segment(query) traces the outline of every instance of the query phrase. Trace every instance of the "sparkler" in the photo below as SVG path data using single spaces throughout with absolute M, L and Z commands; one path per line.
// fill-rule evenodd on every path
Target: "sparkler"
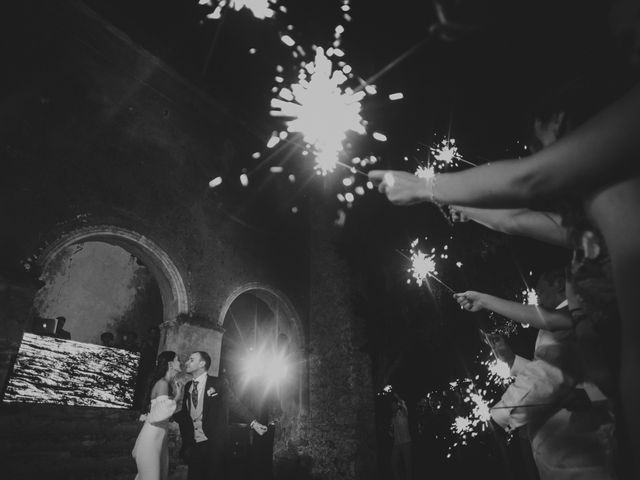
M 213 12 L 206 16 L 211 19 L 221 19 L 222 9 L 227 6 L 235 11 L 239 11 L 245 8 L 251 12 L 254 17 L 260 19 L 271 18 L 274 16 L 275 12 L 272 7 L 277 3 L 277 0 L 218 0 L 216 7 Z M 213 6 L 213 0 L 199 0 L 199 5 L 206 5 Z
M 220 177 L 216 177 L 209 182 L 209 187 L 211 188 L 215 188 L 220 185 L 222 184 L 222 178 Z
M 537 306 L 538 304 L 538 297 L 537 293 L 534 289 L 530 288 L 525 289 L 527 290 L 523 290 L 522 294 L 524 299 L 523 304 Z
M 419 240 L 415 239 L 411 244 L 411 257 L 409 258 L 411 262 L 411 266 L 408 270 L 419 286 L 427 282 L 427 278 L 429 277 L 435 280 L 451 292 L 456 294 L 455 290 L 438 278 L 437 275 L 435 259 L 436 257 L 435 248 L 431 250 L 431 254 L 426 254 L 418 249 L 416 249 Z
M 478 165 L 465 159 L 459 154 L 455 139 L 443 139 L 440 143 L 430 147 L 431 155 L 439 162 L 446 164 L 454 165 L 456 161 L 460 161 L 472 166 L 476 166 Z
M 489 333 L 503 335 L 501 336 L 509 337 L 517 332 L 518 327 L 519 323 L 505 317 L 495 314 L 495 312 L 489 312 L 489 318 L 491 326 L 487 330 Z
M 526 305 L 537 306 L 538 304 L 538 297 L 537 292 L 533 289 L 528 287 L 522 291 L 523 302 L 522 303 Z M 530 325 L 527 323 L 522 323 L 522 328 L 529 328 Z
M 289 88 L 283 87 L 279 89 L 277 98 L 271 100 L 271 115 L 291 118 L 286 123 L 286 131 L 301 133 L 307 150 L 314 154 L 316 170 L 323 175 L 334 170 L 338 164 L 340 155 L 343 150 L 343 144 L 349 131 L 364 135 L 365 131 L 361 114 L 361 100 L 367 95 L 364 90 L 356 92 L 344 85 L 347 78 L 342 69 L 335 69 L 328 55 L 323 48 L 317 46 L 314 61 L 302 66 L 299 71 L 299 82 Z M 331 48 L 331 53 L 335 54 L 336 49 Z
M 435 176 L 435 170 L 433 166 L 419 166 L 415 172 L 415 175 L 420 178 L 427 179 L 431 178 Z
M 468 379 L 465 379 L 455 383 L 455 387 L 450 388 L 460 387 L 460 391 L 463 395 L 463 402 L 470 411 L 467 415 L 463 416 L 460 415 L 455 418 L 450 427 L 451 431 L 457 439 L 452 446 L 455 447 L 459 444 L 466 445 L 469 440 L 475 437 L 486 429 L 491 419 L 489 401 L 485 397 L 487 393 L 485 389 L 477 389 L 472 381 Z M 450 453 L 446 456 L 450 457 Z
M 504 387 L 510 384 L 514 379 L 511 375 L 510 369 L 507 363 L 496 359 L 488 359 L 480 363 L 487 368 L 487 374 L 489 381 L 496 385 Z

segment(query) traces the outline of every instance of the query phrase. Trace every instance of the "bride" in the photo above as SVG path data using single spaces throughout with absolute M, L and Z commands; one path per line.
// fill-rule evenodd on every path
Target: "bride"
M 175 392 L 171 382 L 181 369 L 177 354 L 172 351 L 164 351 L 158 357 L 155 369 L 150 376 L 143 403 L 147 412 L 141 419 L 144 418 L 144 424 L 138 436 L 132 453 L 138 469 L 137 480 L 166 480 L 168 472 L 168 438 L 167 431 L 169 419 L 176 410 Z

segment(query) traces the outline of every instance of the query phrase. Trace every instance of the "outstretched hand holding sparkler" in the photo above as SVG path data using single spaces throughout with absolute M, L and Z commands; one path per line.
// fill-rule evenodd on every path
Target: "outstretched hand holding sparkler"
M 472 291 L 467 291 L 462 293 L 454 293 L 453 296 L 456 301 L 460 304 L 461 308 L 471 312 L 477 312 L 482 310 L 485 308 L 483 304 L 483 296 L 485 295 L 480 292 Z
M 385 194 L 391 203 L 402 206 L 407 205 L 411 205 L 427 201 L 432 201 L 432 197 L 433 177 L 425 178 L 421 178 L 409 172 L 390 170 L 373 170 L 368 173 L 369 178 L 378 188 L 379 192 Z

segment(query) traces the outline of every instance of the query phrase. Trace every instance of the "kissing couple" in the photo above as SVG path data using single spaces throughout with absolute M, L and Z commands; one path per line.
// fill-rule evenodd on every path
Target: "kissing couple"
M 206 352 L 198 351 L 191 353 L 185 364 L 185 370 L 192 378 L 182 387 L 174 378 L 182 370 L 177 354 L 172 351 L 164 351 L 158 357 L 156 366 L 150 377 L 144 400 L 147 411 L 142 429 L 138 436 L 132 453 L 138 469 L 137 480 L 167 480 L 169 462 L 167 432 L 171 419 L 178 422 L 182 439 L 181 455 L 188 464 L 188 480 L 224 479 L 224 451 L 227 435 L 229 410 L 247 422 L 255 432 L 262 436 L 268 428 L 256 421 L 254 416 L 237 398 L 225 378 L 207 375 L 212 360 Z

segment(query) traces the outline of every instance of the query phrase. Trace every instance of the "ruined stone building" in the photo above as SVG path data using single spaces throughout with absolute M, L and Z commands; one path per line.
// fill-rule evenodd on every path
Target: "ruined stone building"
M 349 271 L 336 251 L 332 213 L 316 198 L 298 197 L 294 214 L 285 191 L 257 168 L 248 188 L 240 185 L 238 158 L 251 156 L 247 144 L 254 140 L 224 101 L 203 92 L 79 1 L 53 6 L 45 2 L 27 2 L 13 14 L 5 15 L 3 37 L 4 82 L 0 112 L 2 219 L 0 263 L 0 384 L 5 394 L 25 332 L 34 332 L 38 320 L 64 317 L 72 341 L 99 345 L 102 332 L 135 335 L 141 343 L 157 326 L 160 340 L 154 352 L 174 350 L 184 357 L 194 350 L 206 350 L 213 356 L 212 374 L 218 374 L 238 351 L 242 334 L 285 344 L 293 365 L 288 382 L 280 393 L 274 453 L 275 478 L 369 479 L 374 468 L 373 397 L 369 357 L 359 349 L 363 328 L 351 309 Z M 0 407 L 0 460 L 5 478 L 132 478 L 136 468 L 130 453 L 140 427 L 136 409 L 3 401 Z M 172 478 L 185 478 L 185 467 L 177 457 L 179 435 L 176 427 L 171 431 Z M 224 182 L 212 189 L 209 182 L 219 176 Z

